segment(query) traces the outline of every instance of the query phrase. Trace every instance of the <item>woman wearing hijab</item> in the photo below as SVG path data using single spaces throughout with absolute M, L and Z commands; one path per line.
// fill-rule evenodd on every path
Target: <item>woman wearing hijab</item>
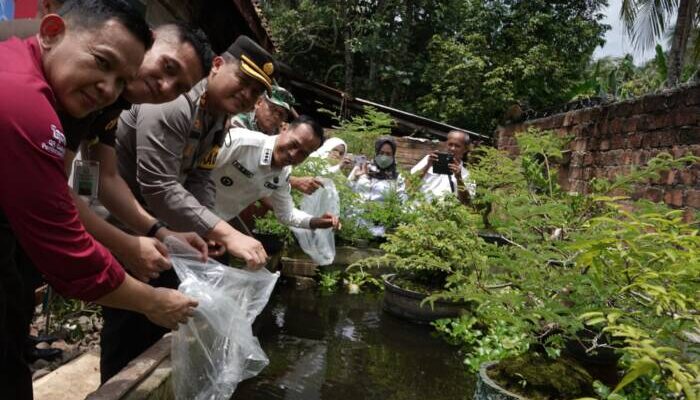
M 375 143 L 375 156 L 371 163 L 366 163 L 355 166 L 348 177 L 351 187 L 366 201 L 383 201 L 390 194 L 395 191 L 402 201 L 406 200 L 405 184 L 402 176 L 398 173 L 395 159 L 396 147 L 396 141 L 391 137 L 380 137 Z
M 321 147 L 309 156 L 312 157 L 327 159 L 331 165 L 327 170 L 328 173 L 333 173 L 338 172 L 341 168 L 350 164 L 351 160 L 345 156 L 347 151 L 347 145 L 345 141 L 336 137 L 328 138 Z

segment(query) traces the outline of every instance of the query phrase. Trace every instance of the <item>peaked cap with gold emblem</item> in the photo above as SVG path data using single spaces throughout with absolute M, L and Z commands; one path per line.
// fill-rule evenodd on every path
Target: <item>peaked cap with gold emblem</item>
M 268 93 L 272 92 L 273 79 L 276 71 L 275 62 L 272 55 L 250 38 L 244 35 L 240 35 L 232 45 L 226 51 L 240 61 L 240 67 L 243 72 L 255 79 L 264 84 Z

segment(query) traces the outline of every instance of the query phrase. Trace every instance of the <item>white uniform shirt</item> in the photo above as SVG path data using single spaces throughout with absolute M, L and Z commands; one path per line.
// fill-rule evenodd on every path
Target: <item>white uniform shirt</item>
M 403 177 L 399 173 L 396 180 L 384 179 L 378 179 L 370 178 L 366 173 L 355 180 L 351 179 L 358 170 L 357 165 L 348 175 L 350 186 L 364 201 L 377 201 L 382 202 L 391 192 L 396 192 L 400 200 L 404 201 L 408 198 L 405 189 L 405 183 Z
M 290 192 L 289 178 L 291 171 L 290 165 L 281 169 L 276 169 L 271 166 L 273 149 L 278 136 L 271 136 L 241 128 L 232 128 L 226 134 L 220 150 L 216 159 L 216 165 L 212 175 L 216 185 L 216 211 L 223 219 L 230 220 L 236 216 L 249 205 L 264 197 L 270 197 L 275 215 L 280 222 L 289 226 L 308 228 L 312 216 L 295 208 Z
M 429 201 L 435 198 L 441 198 L 452 192 L 452 187 L 457 191 L 457 183 L 456 179 L 453 175 L 437 174 L 433 173 L 433 167 L 431 166 L 422 179 L 421 191 Z M 470 196 L 474 196 L 476 192 L 476 185 L 469 180 L 469 171 L 462 165 L 461 172 L 462 180 L 465 184 L 468 192 Z M 428 164 L 429 154 L 411 169 L 411 174 L 414 174 L 422 170 Z M 452 179 L 452 186 L 449 184 Z

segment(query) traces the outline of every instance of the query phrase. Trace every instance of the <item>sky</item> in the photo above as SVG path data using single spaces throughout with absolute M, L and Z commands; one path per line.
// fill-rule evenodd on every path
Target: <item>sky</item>
M 604 22 L 611 26 L 611 30 L 608 31 L 605 38 L 607 43 L 602 47 L 596 49 L 593 56 L 596 59 L 608 56 L 620 57 L 628 53 L 633 54 L 635 63 L 638 65 L 654 57 L 654 50 L 650 49 L 645 51 L 635 50 L 634 46 L 630 41 L 624 30 L 622 22 L 619 17 L 622 0 L 609 0 L 609 4 Z

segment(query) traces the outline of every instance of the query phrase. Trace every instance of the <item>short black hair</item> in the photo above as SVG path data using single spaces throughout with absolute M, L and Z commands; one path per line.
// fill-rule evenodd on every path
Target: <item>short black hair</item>
M 309 125 L 312 129 L 314 136 L 319 139 L 320 143 L 319 146 L 323 144 L 325 140 L 323 127 L 315 120 L 311 117 L 307 115 L 301 115 L 291 122 L 289 126 L 290 129 L 294 128 L 299 125 L 305 124 Z
M 180 43 L 186 43 L 191 45 L 195 51 L 202 67 L 203 73 L 206 76 L 209 72 L 212 66 L 212 61 L 214 57 L 214 53 L 212 49 L 209 41 L 205 33 L 201 30 L 181 22 L 175 22 L 173 23 L 169 23 L 156 27 L 155 30 L 167 29 L 174 33 Z
M 145 20 L 142 10 L 134 2 L 138 0 L 66 0 L 57 13 L 73 23 L 80 28 L 94 28 L 99 27 L 108 21 L 114 19 L 120 23 L 146 47 L 147 51 L 152 45 L 153 41 L 153 37 L 148 25 Z

